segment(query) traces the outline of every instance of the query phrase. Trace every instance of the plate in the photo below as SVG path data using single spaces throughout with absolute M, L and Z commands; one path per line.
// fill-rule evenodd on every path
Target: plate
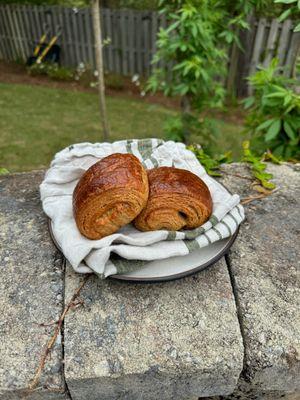
M 237 237 L 239 231 L 239 227 L 233 236 L 214 243 L 184 256 L 171 257 L 167 259 L 151 261 L 145 266 L 139 269 L 126 274 L 112 275 L 108 278 L 122 281 L 147 283 L 156 283 L 164 281 L 169 281 L 179 279 L 199 272 L 214 264 L 227 253 Z M 51 221 L 49 218 L 49 229 L 51 237 L 56 247 L 61 251 L 61 250 L 54 236 Z

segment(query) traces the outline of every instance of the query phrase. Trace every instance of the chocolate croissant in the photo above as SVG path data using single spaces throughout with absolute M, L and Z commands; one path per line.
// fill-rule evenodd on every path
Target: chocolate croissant
M 212 199 L 208 188 L 204 182 L 194 174 L 186 170 L 170 167 L 162 167 L 155 169 L 148 170 L 149 189 L 149 198 L 146 206 L 134 221 L 134 225 L 140 230 L 145 231 L 158 230 L 163 229 L 175 231 L 181 229 L 192 229 L 198 227 L 208 220 L 212 212 Z
M 89 239 L 100 239 L 115 232 L 120 228 L 133 220 L 141 211 L 145 207 L 148 196 L 148 183 L 147 174 L 141 163 L 134 155 L 117 153 L 104 158 L 90 167 L 84 174 L 78 182 L 73 194 L 73 211 L 77 226 L 80 232 Z

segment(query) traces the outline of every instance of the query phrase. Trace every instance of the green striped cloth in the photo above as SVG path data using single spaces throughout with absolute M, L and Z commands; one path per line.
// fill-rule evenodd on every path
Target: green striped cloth
M 142 268 L 146 264 L 152 261 L 178 256 L 184 256 L 196 250 L 233 235 L 240 224 L 244 219 L 244 210 L 240 203 L 239 195 L 231 194 L 213 178 L 209 176 L 191 151 L 187 150 L 184 144 L 171 141 L 165 142 L 159 139 L 146 139 L 144 140 L 130 140 L 111 143 L 85 143 L 75 144 L 57 153 L 40 187 L 41 199 L 45 213 L 50 217 L 54 236 L 65 256 L 77 272 L 82 273 L 94 272 L 103 278 L 113 274 L 124 273 Z M 131 153 L 138 157 L 147 169 L 163 166 L 171 166 L 189 170 L 201 178 L 208 185 L 213 201 L 213 213 L 209 220 L 199 228 L 191 230 L 175 231 L 164 230 L 149 232 L 141 232 L 135 229 L 131 224 L 127 225 L 114 234 L 95 241 L 89 240 L 81 235 L 78 230 L 72 213 L 72 197 L 73 191 L 82 174 L 93 164 L 104 157 L 117 152 L 124 153 Z

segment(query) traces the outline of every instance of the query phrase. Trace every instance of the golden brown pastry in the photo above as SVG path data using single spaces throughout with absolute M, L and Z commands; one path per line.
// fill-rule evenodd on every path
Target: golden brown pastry
M 89 168 L 80 179 L 73 193 L 73 209 L 74 215 L 78 228 L 83 235 L 90 239 L 100 239 L 115 232 L 121 227 L 132 221 L 141 211 L 146 204 L 148 196 L 148 183 L 147 174 L 141 163 L 134 155 L 117 153 L 104 158 Z
M 162 167 L 148 170 L 149 190 L 149 198 L 146 206 L 134 221 L 134 225 L 140 230 L 145 231 L 165 229 L 175 231 L 183 228 L 188 229 L 192 229 L 198 227 L 208 220 L 212 212 L 212 199 L 208 188 L 204 182 L 194 174 L 186 170 L 170 167 Z

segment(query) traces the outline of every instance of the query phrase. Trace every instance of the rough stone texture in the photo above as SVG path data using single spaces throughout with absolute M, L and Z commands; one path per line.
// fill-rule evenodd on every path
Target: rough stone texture
M 237 299 L 245 349 L 245 360 L 243 374 L 239 383 L 239 388 L 231 398 L 260 399 L 274 399 L 285 393 L 294 392 L 293 397 L 300 399 L 300 272 L 299 268 L 300 220 L 299 216 L 300 182 L 299 166 L 285 165 L 280 166 L 268 165 L 268 171 L 274 174 L 274 181 L 277 185 L 277 192 L 264 199 L 250 203 L 247 207 L 247 220 L 241 228 L 239 238 L 230 253 L 228 259 L 233 277 L 235 295 Z M 251 191 L 247 180 L 225 175 L 223 181 L 232 191 L 240 193 L 242 197 L 249 195 Z M 232 165 L 225 168 L 226 174 L 237 173 L 247 176 L 247 167 L 239 165 Z
M 54 327 L 41 327 L 39 324 L 57 320 L 62 308 L 63 282 L 61 257 L 52 244 L 49 236 L 45 217 L 41 208 L 38 191 L 38 186 L 44 173 L 37 172 L 28 174 L 19 174 L 0 177 L 0 328 L 0 400 L 25 398 L 24 392 L 33 376 L 38 365 L 43 348 Z M 28 395 L 27 399 L 61 399 L 65 397 L 60 393 L 64 387 L 62 376 L 62 347 L 60 339 L 56 344 L 50 360 L 47 364 L 38 389 Z
M 38 324 L 57 320 L 62 310 L 64 298 L 62 260 L 52 244 L 39 199 L 38 188 L 43 172 L 0 176 L 0 399 L 60 400 L 69 396 L 64 393 L 64 372 L 73 400 L 135 400 L 170 399 L 191 400 L 197 397 L 213 396 L 206 400 L 280 400 L 300 400 L 300 309 L 299 232 L 300 167 L 286 164 L 281 166 L 268 165 L 274 174 L 278 189 L 272 196 L 250 203 L 246 208 L 247 220 L 243 225 L 238 239 L 227 258 L 228 266 L 223 260 L 213 267 L 195 276 L 174 282 L 152 285 L 124 284 L 110 280 L 102 281 L 95 277 L 90 278 L 81 295 L 84 304 L 70 311 L 65 322 L 65 372 L 63 370 L 61 337 L 56 343 L 51 359 L 47 362 L 38 390 L 26 396 L 25 392 L 39 362 L 43 347 L 53 332 L 54 326 L 43 327 Z M 228 188 L 244 197 L 252 193 L 249 181 L 231 174 L 249 176 L 247 166 L 234 164 L 224 167 L 225 175 L 222 179 Z M 66 277 L 66 302 L 70 298 L 82 279 L 68 267 Z M 235 300 L 238 306 L 240 326 L 236 317 Z M 244 367 L 241 376 L 243 358 L 244 354 Z M 241 325 L 244 347 L 240 332 Z
M 80 295 L 85 305 L 68 314 L 65 321 L 65 377 L 73 400 L 90 399 L 113 400 L 117 399 L 128 400 L 173 399 L 187 400 L 196 396 L 206 396 L 232 393 L 242 368 L 243 348 L 228 271 L 224 259 L 212 268 L 195 276 L 173 282 L 151 285 L 121 283 L 110 280 L 102 281 L 95 277 L 90 278 Z M 66 275 L 66 300 L 68 300 L 79 285 L 82 278 L 75 274 L 69 266 Z

